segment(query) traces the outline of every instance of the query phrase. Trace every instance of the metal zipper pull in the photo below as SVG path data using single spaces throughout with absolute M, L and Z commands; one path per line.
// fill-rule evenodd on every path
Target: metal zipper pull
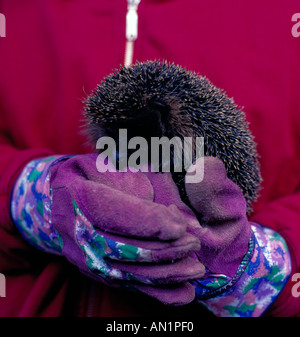
M 131 65 L 133 58 L 133 51 L 134 43 L 138 36 L 138 14 L 137 12 L 138 6 L 141 0 L 127 0 L 127 4 L 126 25 L 126 41 L 125 56 L 124 63 L 125 67 L 127 67 Z

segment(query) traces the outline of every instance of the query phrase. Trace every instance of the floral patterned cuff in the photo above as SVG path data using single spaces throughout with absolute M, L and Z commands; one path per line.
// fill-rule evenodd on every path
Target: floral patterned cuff
M 51 202 L 50 177 L 49 168 L 60 161 L 70 158 L 70 156 L 52 156 L 31 161 L 26 165 L 16 182 L 12 193 L 11 202 L 11 215 L 16 226 L 24 238 L 37 248 L 50 253 L 61 254 L 62 245 L 62 241 L 59 234 L 52 225 L 51 220 Z
M 253 233 L 249 245 L 249 249 L 242 262 L 235 276 L 232 278 L 225 275 L 211 273 L 207 270 L 206 274 L 202 279 L 192 282 L 195 286 L 197 301 L 206 307 L 217 316 L 226 317 L 257 317 L 262 315 L 266 310 L 276 299 L 286 283 L 291 272 L 291 264 L 290 257 L 286 243 L 282 236 L 273 230 L 257 224 L 252 223 L 251 229 Z

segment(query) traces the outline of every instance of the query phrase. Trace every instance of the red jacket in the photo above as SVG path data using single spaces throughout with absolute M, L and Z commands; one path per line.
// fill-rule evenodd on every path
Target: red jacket
M 137 316 L 149 313 L 174 315 L 193 312 L 197 316 L 202 309 L 194 304 L 179 308 L 168 308 L 140 295 L 108 288 L 87 279 L 62 258 L 39 252 L 26 243 L 15 229 L 9 213 L 10 194 L 15 180 L 24 165 L 33 158 L 50 154 L 83 153 L 91 150 L 84 146 L 86 139 L 80 133 L 82 101 L 111 70 L 123 64 L 125 49 L 125 28 L 126 0 L 92 1 L 37 0 L 18 2 L 3 0 L 0 4 L 0 12 L 6 16 L 6 37 L 0 38 L 0 272 L 6 276 L 6 297 L 0 298 L 0 316 L 56 316 L 60 315 L 95 316 Z M 134 60 L 163 59 L 179 64 L 208 77 L 215 85 L 224 89 L 245 111 L 252 131 L 257 141 L 264 181 L 262 193 L 251 219 L 277 230 L 286 240 L 291 253 L 294 273 L 300 271 L 300 84 L 300 39 L 292 36 L 292 15 L 300 11 L 298 0 L 232 1 L 168 0 L 142 0 L 139 6 L 139 34 L 134 51 Z M 290 281 L 267 314 L 275 316 L 300 316 L 300 297 L 293 297 L 291 289 L 295 282 Z

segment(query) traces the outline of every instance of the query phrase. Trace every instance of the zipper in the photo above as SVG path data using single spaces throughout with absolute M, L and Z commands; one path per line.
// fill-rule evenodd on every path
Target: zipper
M 141 0 L 127 0 L 127 4 L 126 25 L 126 43 L 125 50 L 124 65 L 125 67 L 129 67 L 132 63 L 133 59 L 134 47 L 134 43 L 136 40 L 138 36 L 138 14 L 137 12 L 139 4 Z
M 138 6 L 141 0 L 127 0 L 126 28 L 126 41 L 124 61 L 124 66 L 129 67 L 132 63 L 133 59 L 134 43 L 138 36 L 138 16 L 137 9 L 138 11 Z M 87 317 L 93 317 L 94 306 L 95 292 L 95 285 L 92 280 L 91 284 L 89 300 L 87 307 Z

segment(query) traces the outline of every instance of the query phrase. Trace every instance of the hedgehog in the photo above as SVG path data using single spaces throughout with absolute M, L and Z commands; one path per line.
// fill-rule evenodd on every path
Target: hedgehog
M 225 165 L 228 177 L 240 187 L 247 202 L 247 213 L 250 214 L 253 209 L 253 204 L 258 198 L 262 179 L 260 174 L 259 159 L 254 139 L 242 108 L 236 105 L 233 99 L 228 97 L 224 90 L 217 87 L 206 77 L 170 62 L 153 60 L 155 61 L 138 62 L 128 67 L 121 66 L 103 79 L 103 80 L 84 102 L 85 127 L 91 141 L 94 145 L 101 136 L 110 136 L 118 143 L 119 129 L 127 129 L 129 139 L 136 136 L 143 137 L 148 141 L 152 137 L 165 137 L 169 138 L 178 137 L 182 140 L 186 137 L 190 137 L 194 140 L 198 137 L 203 137 L 204 143 L 204 156 L 211 156 L 219 158 Z M 182 200 L 189 205 L 184 186 L 184 177 L 186 173 L 184 168 L 181 173 L 172 171 L 173 180 L 177 184 Z M 171 150 L 170 161 L 174 168 L 174 154 Z M 119 153 L 117 148 L 117 159 Z

